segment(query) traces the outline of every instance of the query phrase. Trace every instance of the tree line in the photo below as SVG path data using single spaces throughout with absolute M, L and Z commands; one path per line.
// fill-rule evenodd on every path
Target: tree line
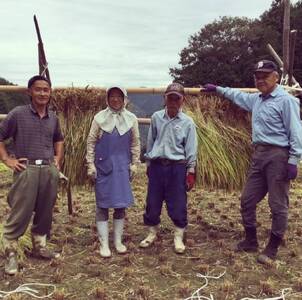
M 22 93 L 16 93 L 0 92 L 0 114 L 6 114 L 16 106 L 24 104 L 29 103 L 29 97 L 26 95 Z M 0 85 L 13 85 L 13 84 L 5 79 L 0 77 Z
M 274 60 L 266 49 L 266 45 L 270 43 L 282 59 L 283 7 L 282 0 L 274 0 L 271 5 L 270 9 L 266 11 L 257 19 L 251 19 L 244 17 L 222 17 L 202 27 L 200 31 L 189 37 L 188 44 L 180 53 L 179 66 L 170 69 L 170 75 L 177 81 L 182 83 L 186 86 L 198 86 L 210 82 L 220 85 L 235 87 L 253 87 L 254 85 L 252 74 L 253 67 L 256 62 L 263 59 L 267 59 Z M 301 0 L 291 5 L 291 29 L 298 29 L 297 35 L 293 75 L 298 82 L 302 83 L 302 2 Z

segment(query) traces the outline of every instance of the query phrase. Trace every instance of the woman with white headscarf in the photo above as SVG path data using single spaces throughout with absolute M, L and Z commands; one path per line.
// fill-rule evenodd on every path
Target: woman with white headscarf
M 140 146 L 138 124 L 136 116 L 125 108 L 128 99 L 126 90 L 122 88 L 114 86 L 106 90 L 106 98 L 108 107 L 96 114 L 93 120 L 87 142 L 87 153 L 86 158 L 88 165 L 88 176 L 95 179 L 96 211 L 96 222 L 100 243 L 100 253 L 102 257 L 111 257 L 111 252 L 109 246 L 109 230 L 108 226 L 109 212 L 109 208 L 114 208 L 113 218 L 114 232 L 114 243 L 117 253 L 124 253 L 128 250 L 122 242 L 122 238 L 124 225 L 125 209 L 133 204 L 134 199 L 131 189 L 130 181 L 136 170 L 136 166 L 139 162 Z

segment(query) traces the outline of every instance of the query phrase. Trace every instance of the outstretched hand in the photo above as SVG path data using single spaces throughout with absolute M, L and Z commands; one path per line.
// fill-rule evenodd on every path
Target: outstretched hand
M 217 86 L 213 84 L 209 83 L 205 84 L 203 87 L 205 92 L 216 92 L 216 90 Z

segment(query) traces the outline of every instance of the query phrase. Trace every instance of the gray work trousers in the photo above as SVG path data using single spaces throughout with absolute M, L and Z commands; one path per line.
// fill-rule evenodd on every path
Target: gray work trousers
M 4 225 L 4 234 L 3 238 L 7 241 L 11 241 L 12 243 L 25 233 L 34 212 L 33 224 L 31 230 L 33 234 L 44 235 L 48 233 L 51 227 L 53 207 L 56 201 L 59 178 L 59 172 L 53 164 L 38 166 L 29 164 L 25 170 L 14 174 L 14 181 L 7 197 L 9 205 L 11 209 L 10 213 Z
M 243 190 L 241 198 L 241 213 L 244 227 L 256 227 L 256 206 L 266 195 L 268 192 L 268 201 L 272 216 L 272 225 L 271 232 L 278 237 L 282 238 L 287 228 L 288 219 L 289 193 L 289 187 L 290 183 L 287 177 L 287 168 L 289 153 L 288 148 L 284 148 L 275 146 L 264 146 L 260 145 L 255 147 L 256 148 L 252 158 L 252 163 L 248 175 L 247 181 Z

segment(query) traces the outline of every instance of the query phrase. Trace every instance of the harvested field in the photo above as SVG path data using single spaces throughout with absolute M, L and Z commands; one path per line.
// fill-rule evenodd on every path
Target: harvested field
M 182 299 L 190 297 L 193 292 L 205 284 L 205 280 L 195 275 L 200 274 L 216 276 L 225 271 L 225 275 L 218 279 L 209 279 L 209 284 L 199 294 L 203 296 L 219 300 L 228 299 L 241 299 L 245 297 L 261 299 L 279 296 L 283 288 L 292 288 L 292 293 L 284 299 L 302 299 L 302 265 L 301 254 L 302 236 L 301 221 L 302 177 L 294 182 L 291 192 L 289 226 L 288 234 L 279 253 L 279 259 L 271 267 L 265 267 L 256 263 L 256 254 L 236 254 L 231 250 L 237 241 L 242 238 L 242 230 L 239 208 L 239 192 L 226 193 L 220 190 L 206 190 L 196 187 L 189 195 L 189 224 L 186 237 L 187 252 L 183 255 L 178 255 L 173 252 L 173 227 L 164 209 L 163 213 L 159 238 L 155 245 L 148 249 L 139 249 L 138 244 L 145 235 L 145 230 L 142 220 L 146 191 L 146 181 L 144 165 L 133 183 L 133 189 L 136 200 L 135 206 L 128 210 L 125 240 L 129 250 L 126 255 L 118 255 L 113 249 L 113 256 L 108 259 L 102 259 L 98 252 L 99 245 L 94 224 L 94 214 L 95 208 L 93 188 L 89 187 L 73 189 L 74 215 L 68 216 L 66 196 L 61 194 L 55 209 L 54 220 L 50 242 L 54 248 L 61 252 L 62 256 L 59 260 L 50 262 L 37 260 L 26 255 L 22 262 L 22 270 L 17 276 L 11 277 L 4 274 L 4 254 L 0 258 L 0 290 L 10 291 L 24 283 L 36 282 L 54 284 L 57 290 L 51 299 Z M 266 201 L 262 202 L 258 209 L 258 234 L 261 247 L 263 249 L 268 238 L 271 219 Z M 8 211 L 5 198 L 9 187 L 10 172 L 1 170 L 1 180 L 0 198 L 1 202 L 0 219 L 2 223 Z M 32 297 L 18 294 L 5 299 L 33 299 Z M 42 295 L 47 291 L 42 289 Z

